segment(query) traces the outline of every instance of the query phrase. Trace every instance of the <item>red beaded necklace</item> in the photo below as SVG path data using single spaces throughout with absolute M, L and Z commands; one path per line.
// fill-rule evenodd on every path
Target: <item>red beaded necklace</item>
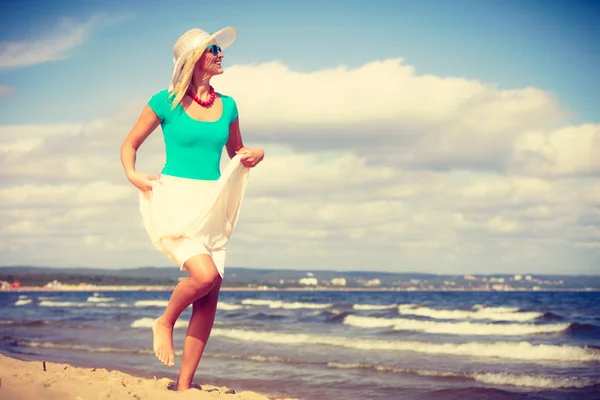
M 214 102 L 216 96 L 215 93 L 214 89 L 211 85 L 210 88 L 210 96 L 209 100 L 205 101 L 204 101 L 199 98 L 191 91 L 188 92 L 190 96 L 197 103 L 203 107 L 207 107 L 211 106 Z

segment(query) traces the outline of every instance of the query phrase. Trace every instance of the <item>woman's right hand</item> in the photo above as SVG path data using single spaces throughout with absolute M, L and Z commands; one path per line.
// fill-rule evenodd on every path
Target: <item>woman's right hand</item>
M 148 191 L 152 190 L 152 181 L 158 180 L 158 177 L 153 175 L 137 172 L 133 172 L 127 175 L 129 181 L 137 188 L 141 191 Z

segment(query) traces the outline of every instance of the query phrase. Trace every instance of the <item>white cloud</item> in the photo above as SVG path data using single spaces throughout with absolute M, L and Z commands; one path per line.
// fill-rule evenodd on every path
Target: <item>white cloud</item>
M 572 260 L 568 271 L 593 271 L 599 256 L 600 226 L 600 185 L 593 175 L 598 173 L 598 160 L 585 156 L 598 149 L 598 124 L 566 126 L 566 114 L 553 97 L 535 88 L 505 90 L 467 79 L 420 76 L 399 60 L 388 60 L 353 69 L 341 68 L 298 74 L 279 63 L 231 67 L 215 86 L 236 98 L 246 145 L 266 148 L 264 164 L 251 172 L 248 192 L 237 229 L 229 245 L 228 264 L 245 266 L 417 270 L 436 272 L 566 272 L 565 260 Z M 152 248 L 141 223 L 135 189 L 125 180 L 119 158 L 120 146 L 144 104 L 143 99 L 126 106 L 118 114 L 80 124 L 12 126 L 0 127 L 0 209 L 3 262 L 66 265 L 169 265 L 168 261 Z M 141 148 L 136 162 L 139 171 L 158 174 L 164 161 L 162 132 L 158 129 Z
M 575 175 L 600 174 L 600 124 L 585 124 L 574 126 L 569 126 L 549 132 L 526 132 L 515 141 L 512 154 L 514 166 L 532 174 L 541 175 Z
M 13 208 L 35 206 L 80 206 L 92 204 L 103 204 L 116 202 L 134 194 L 133 187 L 122 185 L 116 185 L 103 181 L 95 181 L 88 184 L 81 186 L 65 184 L 59 185 L 30 185 L 16 186 L 0 189 L 0 202 L 3 207 L 9 207 Z
M 457 168 L 502 169 L 506 167 L 516 137 L 525 132 L 536 130 L 545 131 L 559 126 L 566 120 L 567 114 L 552 95 L 535 88 L 500 90 L 496 86 L 462 78 L 447 78 L 428 75 L 418 75 L 413 68 L 404 64 L 402 58 L 373 62 L 354 69 L 343 67 L 307 73 L 295 72 L 278 62 L 230 67 L 224 75 L 217 78 L 220 91 L 234 96 L 239 104 L 242 126 L 261 140 L 289 144 L 300 151 L 343 148 L 365 155 L 369 161 L 423 168 Z

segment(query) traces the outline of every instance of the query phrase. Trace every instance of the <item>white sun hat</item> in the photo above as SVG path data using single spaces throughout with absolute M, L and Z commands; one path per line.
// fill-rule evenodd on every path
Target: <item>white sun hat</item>
M 199 47 L 207 45 L 213 38 L 223 50 L 232 44 L 236 40 L 237 32 L 233 27 L 226 27 L 214 33 L 209 33 L 197 28 L 190 29 L 186 32 L 178 39 L 173 48 L 174 57 L 173 60 L 174 66 L 171 81 L 169 87 L 169 92 L 173 89 L 178 79 L 185 60 L 190 53 Z

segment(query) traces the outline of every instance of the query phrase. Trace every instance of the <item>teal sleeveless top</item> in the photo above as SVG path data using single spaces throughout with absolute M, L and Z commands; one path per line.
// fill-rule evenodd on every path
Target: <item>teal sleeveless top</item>
M 223 109 L 221 117 L 217 121 L 211 122 L 198 121 L 188 115 L 179 103 L 172 111 L 168 90 L 162 90 L 152 96 L 148 102 L 148 106 L 162 119 L 161 123 L 166 151 L 166 161 L 162 170 L 162 174 L 186 178 L 204 180 L 217 180 L 221 176 L 220 163 L 222 151 L 228 139 L 229 133 L 229 126 L 238 116 L 237 106 L 233 98 L 218 93 L 223 102 Z

